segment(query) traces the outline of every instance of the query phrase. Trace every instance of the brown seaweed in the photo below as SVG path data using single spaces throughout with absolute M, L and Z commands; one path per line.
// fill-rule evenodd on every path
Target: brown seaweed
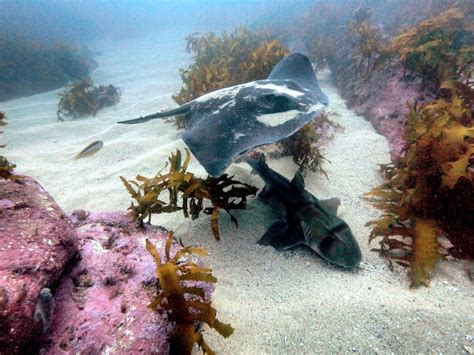
M 102 109 L 108 106 L 112 106 L 116 104 L 120 101 L 120 90 L 116 87 L 112 85 L 106 85 L 94 86 L 93 81 L 88 77 L 82 79 L 78 82 L 68 85 L 63 92 L 59 94 L 60 99 L 57 112 L 58 121 L 63 121 L 65 116 L 75 118 L 90 115 L 94 116 Z
M 237 227 L 237 219 L 229 212 L 234 209 L 245 209 L 248 196 L 256 194 L 258 188 L 239 182 L 226 174 L 216 177 L 209 176 L 205 179 L 195 177 L 193 173 L 187 171 L 191 157 L 190 152 L 186 149 L 186 155 L 183 162 L 180 149 L 170 156 L 168 160 L 169 171 L 163 175 L 160 171 L 152 178 L 148 178 L 138 175 L 135 181 L 120 177 L 128 191 L 138 204 L 132 204 L 129 208 L 135 217 L 141 224 L 147 216 L 150 220 L 152 214 L 169 213 L 182 210 L 184 217 L 195 219 L 199 217 L 200 211 L 211 216 L 211 229 L 215 238 L 219 241 L 218 217 L 221 210 L 226 211 Z M 159 199 L 165 191 L 168 195 L 169 203 Z
M 158 294 L 153 296 L 149 307 L 154 310 L 162 309 L 166 311 L 169 320 L 175 324 L 169 339 L 170 345 L 170 354 L 191 354 L 193 348 L 196 343 L 205 354 L 215 354 L 204 340 L 200 323 L 205 323 L 210 327 L 226 338 L 232 334 L 234 330 L 229 324 L 225 324 L 219 321 L 216 316 L 216 311 L 209 302 L 205 300 L 205 290 L 198 282 L 213 284 L 218 280 L 213 276 L 210 269 L 199 265 L 191 261 L 189 256 L 194 255 L 205 256 L 209 254 L 202 248 L 196 247 L 185 247 L 177 251 L 173 257 L 170 256 L 170 250 L 173 239 L 173 233 L 169 232 L 165 247 L 165 253 L 163 261 L 154 245 L 146 238 L 146 248 L 153 258 L 156 265 L 156 275 L 158 279 Z
M 417 27 L 413 27 L 395 37 L 391 42 L 387 49 L 404 62 L 405 70 L 410 70 L 412 75 L 420 76 L 424 82 L 432 81 L 437 89 L 442 82 L 450 80 L 461 80 L 469 83 L 472 73 L 472 67 L 474 63 L 474 49 L 473 36 L 474 26 L 467 15 L 468 11 L 456 5 L 435 16 L 419 23 Z
M 375 206 L 385 211 L 380 220 L 367 223 L 374 226 L 369 240 L 380 237 L 380 252 L 396 262 L 411 268 L 412 286 L 426 285 L 438 259 L 443 258 L 446 254 L 470 260 L 474 259 L 474 227 L 472 223 L 474 212 L 474 117 L 473 103 L 474 91 L 471 87 L 460 82 L 447 82 L 441 85 L 439 98 L 431 102 L 410 107 L 405 130 L 405 138 L 408 142 L 405 155 L 392 164 L 382 167 L 385 175 L 385 183 L 369 193 Z M 443 237 L 447 238 L 452 245 L 448 250 L 438 240 Z
M 388 50 L 382 38 L 382 34 L 380 30 L 377 26 L 373 26 L 371 18 L 372 12 L 370 8 L 364 7 L 360 7 L 356 12 L 353 20 L 348 22 L 348 31 L 347 35 L 354 47 L 353 55 L 366 61 L 366 68 L 364 76 L 367 78 L 375 71 L 384 69 L 387 63 L 390 64 L 392 57 L 392 52 Z
M 251 31 L 244 27 L 240 27 L 230 34 L 224 32 L 219 36 L 211 32 L 203 34 L 194 33 L 186 37 L 186 52 L 195 54 L 195 62 L 186 69 L 180 69 L 180 74 L 183 84 L 181 90 L 172 97 L 179 105 L 183 104 L 212 91 L 247 82 L 266 78 L 270 73 L 274 65 L 280 61 L 289 52 L 283 44 L 265 34 Z M 183 120 L 177 115 L 175 121 L 179 129 L 184 126 Z
M 322 166 L 323 161 L 327 161 L 319 150 L 318 141 L 319 136 L 318 131 L 327 131 L 332 128 L 335 129 L 341 129 L 342 127 L 330 120 L 330 114 L 324 113 L 316 118 L 290 137 L 277 143 L 283 150 L 283 154 L 292 156 L 294 163 L 299 166 L 299 170 L 304 176 L 307 171 L 319 172 L 327 177 L 326 173 Z

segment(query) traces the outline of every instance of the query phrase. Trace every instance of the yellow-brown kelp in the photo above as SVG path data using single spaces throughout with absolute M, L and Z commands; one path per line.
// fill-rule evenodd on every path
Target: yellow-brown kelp
M 103 86 L 105 85 L 95 86 L 90 78 L 83 78 L 81 81 L 68 85 L 64 91 L 59 94 L 60 99 L 57 112 L 58 121 L 63 121 L 64 116 L 68 116 L 74 118 L 90 115 L 95 116 L 99 111 L 105 107 L 114 105 L 118 103 L 120 99 L 120 90 L 112 85 Z
M 186 51 L 195 55 L 195 62 L 189 68 L 179 70 L 184 85 L 179 92 L 172 98 L 181 105 L 214 90 L 247 82 L 264 79 L 269 75 L 275 64 L 290 52 L 278 40 L 272 39 L 267 35 L 260 33 L 252 32 L 244 27 L 240 27 L 230 34 L 224 33 L 218 36 L 211 32 L 204 34 L 192 34 L 186 37 L 187 44 Z
M 247 196 L 256 194 L 257 188 L 240 182 L 225 174 L 216 178 L 209 175 L 206 179 L 196 178 L 193 173 L 187 171 L 191 156 L 188 149 L 183 163 L 181 151 L 178 150 L 168 158 L 169 172 L 164 174 L 158 173 L 152 178 L 148 178 L 138 175 L 136 181 L 120 178 L 133 198 L 137 201 L 137 205 L 132 204 L 129 208 L 141 224 L 146 217 L 150 219 L 152 214 L 169 213 L 182 210 L 185 218 L 190 217 L 194 219 L 198 218 L 201 211 L 211 216 L 211 229 L 216 239 L 219 240 L 218 217 L 221 210 L 225 210 L 229 215 L 232 221 L 237 225 L 237 219 L 230 214 L 230 210 L 246 208 Z M 166 191 L 168 192 L 169 199 L 168 203 L 159 199 L 161 194 Z M 204 200 L 208 200 L 211 205 L 207 207 L 204 206 Z M 181 203 L 177 200 L 181 193 Z
M 349 32 L 348 35 L 355 47 L 354 54 L 359 55 L 366 61 L 366 71 L 365 75 L 368 76 L 378 63 L 383 56 L 384 52 L 380 33 L 379 29 L 371 24 L 371 12 L 369 8 L 362 7 L 358 9 L 355 15 L 355 19 L 347 24 Z
M 315 70 L 318 71 L 328 68 L 328 61 L 332 58 L 334 49 L 334 43 L 331 38 L 317 37 L 311 45 L 310 53 L 310 57 L 313 62 L 315 66 Z
M 469 80 L 472 70 L 474 54 L 473 32 L 474 26 L 466 15 L 468 10 L 454 6 L 427 20 L 420 22 L 417 27 L 411 28 L 407 31 L 400 34 L 392 40 L 387 50 L 404 62 L 405 70 L 409 70 L 411 74 L 421 77 L 424 83 L 431 82 L 438 88 L 442 82 L 450 80 Z
M 401 265 L 411 267 L 412 286 L 426 285 L 438 259 L 442 258 L 448 253 L 453 256 L 472 260 L 474 256 L 474 227 L 472 223 L 474 212 L 474 127 L 474 91 L 470 86 L 457 82 L 446 82 L 441 87 L 438 99 L 427 104 L 411 106 L 407 119 L 405 134 L 407 145 L 406 154 L 393 164 L 382 167 L 386 178 L 383 185 L 371 191 L 368 195 L 375 199 L 374 205 L 384 211 L 380 220 L 367 223 L 374 226 L 369 240 L 381 237 L 379 251 Z M 452 248 L 446 248 L 446 243 L 440 243 L 440 237 L 446 237 L 452 244 Z
M 170 354 L 191 354 L 193 348 L 196 343 L 205 354 L 215 354 L 204 340 L 200 323 L 205 323 L 227 339 L 235 330 L 229 325 L 221 322 L 216 318 L 216 310 L 212 307 L 210 302 L 205 302 L 205 290 L 198 282 L 204 282 L 210 284 L 214 283 L 218 280 L 213 276 L 210 269 L 198 265 L 190 260 L 190 256 L 194 255 L 205 256 L 209 254 L 202 248 L 196 247 L 185 247 L 177 251 L 171 259 L 170 250 L 173 239 L 173 233 L 169 232 L 166 242 L 163 262 L 158 251 L 150 241 L 146 239 L 146 248 L 153 258 L 156 265 L 156 275 L 158 279 L 158 293 L 153 297 L 149 307 L 154 310 L 164 309 L 167 313 L 169 320 L 175 324 L 169 340 L 170 344 Z M 190 282 L 195 282 L 191 286 Z

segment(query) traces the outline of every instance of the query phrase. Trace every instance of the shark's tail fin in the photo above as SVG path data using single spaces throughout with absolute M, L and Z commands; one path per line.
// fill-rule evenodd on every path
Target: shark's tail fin
M 147 116 L 141 117 L 134 119 L 122 121 L 117 122 L 117 123 L 122 124 L 136 124 L 146 122 L 150 120 L 161 118 L 165 118 L 177 115 L 185 114 L 189 112 L 190 106 L 189 104 L 186 104 L 179 107 L 172 109 L 152 114 Z

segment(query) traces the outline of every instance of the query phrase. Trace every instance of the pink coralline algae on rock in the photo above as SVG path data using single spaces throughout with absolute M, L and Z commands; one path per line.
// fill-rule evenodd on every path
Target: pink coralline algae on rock
M 368 118 L 378 132 L 386 137 L 389 144 L 391 159 L 395 160 L 399 158 L 406 144 L 404 138 L 404 130 L 406 119 L 409 109 L 409 105 L 413 105 L 415 101 L 419 101 L 428 94 L 422 95 L 419 83 L 408 82 L 401 80 L 403 74 L 400 68 L 398 70 L 394 68 L 390 73 L 382 72 L 376 73 L 359 88 L 355 93 L 356 99 L 354 99 L 352 109 Z
M 61 209 L 39 183 L 29 177 L 21 177 L 17 180 L 10 180 L 0 179 L 0 354 L 9 354 L 33 352 L 37 345 L 36 340 L 42 335 L 45 325 L 41 317 L 34 317 L 40 293 L 44 288 L 50 287 L 58 281 L 69 260 L 73 257 L 77 250 L 75 228 Z
M 398 65 L 391 66 L 383 70 L 374 71 L 368 77 L 364 58 L 354 53 L 355 47 L 347 39 L 336 47 L 333 60 L 330 61 L 329 65 L 342 97 L 346 100 L 348 107 L 364 117 L 371 122 L 377 132 L 385 136 L 389 144 L 391 159 L 394 161 L 400 157 L 406 145 L 404 134 L 406 116 L 409 111 L 409 105 L 433 98 L 433 89 L 428 87 L 422 88 L 421 79 L 406 78 L 402 67 Z
M 50 333 L 45 338 L 45 344 L 42 350 L 44 354 L 78 353 L 91 354 L 107 353 L 120 354 L 162 354 L 168 352 L 168 337 L 174 326 L 167 320 L 166 314 L 157 312 L 148 308 L 151 293 L 156 292 L 155 267 L 152 258 L 145 249 L 145 239 L 148 238 L 159 250 L 163 251 L 168 232 L 160 227 L 147 226 L 145 230 L 140 228 L 125 214 L 115 213 L 90 214 L 84 211 L 75 211 L 71 217 L 76 226 L 78 233 L 81 259 L 68 276 L 63 279 L 55 292 L 56 309 Z M 175 243 L 172 248 L 172 254 L 180 247 Z M 209 295 L 212 290 L 209 286 L 206 291 Z

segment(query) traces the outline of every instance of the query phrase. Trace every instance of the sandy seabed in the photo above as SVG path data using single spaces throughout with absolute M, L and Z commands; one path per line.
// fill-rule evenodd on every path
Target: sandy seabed
M 173 230 L 186 245 L 201 244 L 211 253 L 207 262 L 219 280 L 213 299 L 219 318 L 235 327 L 234 335 L 225 340 L 212 331 L 205 331 L 206 340 L 217 353 L 239 354 L 318 353 L 352 352 L 373 353 L 441 352 L 446 353 L 474 352 L 474 289 L 458 262 L 442 264 L 429 288 L 411 289 L 405 272 L 390 272 L 385 261 L 372 252 L 367 242 L 370 230 L 363 225 L 380 214 L 360 196 L 381 182 L 377 164 L 389 162 L 389 154 L 386 139 L 375 132 L 370 123 L 346 108 L 330 78 L 330 72 L 318 74 L 322 90 L 331 98 L 328 111 L 338 113 L 332 119 L 344 127 L 324 149 L 324 155 L 330 162 L 324 166 L 330 180 L 318 174 L 307 174 L 306 188 L 320 198 L 340 197 L 342 203 L 339 215 L 348 222 L 363 251 L 363 261 L 359 269 L 353 272 L 345 272 L 329 265 L 305 248 L 297 248 L 283 253 L 255 244 L 274 219 L 270 208 L 254 198 L 246 210 L 234 212 L 240 224 L 237 230 L 224 213 L 221 217 L 220 227 L 223 238 L 218 243 L 212 236 L 207 215 L 195 221 L 185 219 L 178 213 L 155 217 L 152 222 Z M 17 167 L 18 172 L 37 178 L 67 213 L 79 208 L 94 211 L 125 210 L 132 201 L 119 179 L 120 175 L 131 179 L 138 174 L 150 176 L 163 167 L 168 155 L 177 148 L 185 148 L 179 132 L 173 124 L 159 120 L 133 126 L 117 125 L 117 121 L 155 112 L 175 106 L 170 96 L 179 90 L 181 83 L 177 70 L 190 64 L 191 58 L 184 51 L 184 29 L 160 33 L 140 40 L 98 43 L 96 48 L 103 53 L 97 58 L 100 67 L 91 75 L 97 84 L 113 84 L 122 88 L 122 100 L 117 106 L 103 110 L 94 117 L 65 122 L 55 122 L 59 90 L 0 103 L 0 111 L 5 111 L 9 119 L 3 137 L 8 145 L 4 153 Z M 227 170 L 240 180 L 261 187 L 263 182 L 244 164 L 234 164 Z M 93 157 L 74 161 L 73 156 L 94 140 L 102 140 L 105 146 Z M 270 161 L 270 166 L 289 178 L 297 169 L 289 157 Z M 205 171 L 194 158 L 189 169 L 205 177 Z

